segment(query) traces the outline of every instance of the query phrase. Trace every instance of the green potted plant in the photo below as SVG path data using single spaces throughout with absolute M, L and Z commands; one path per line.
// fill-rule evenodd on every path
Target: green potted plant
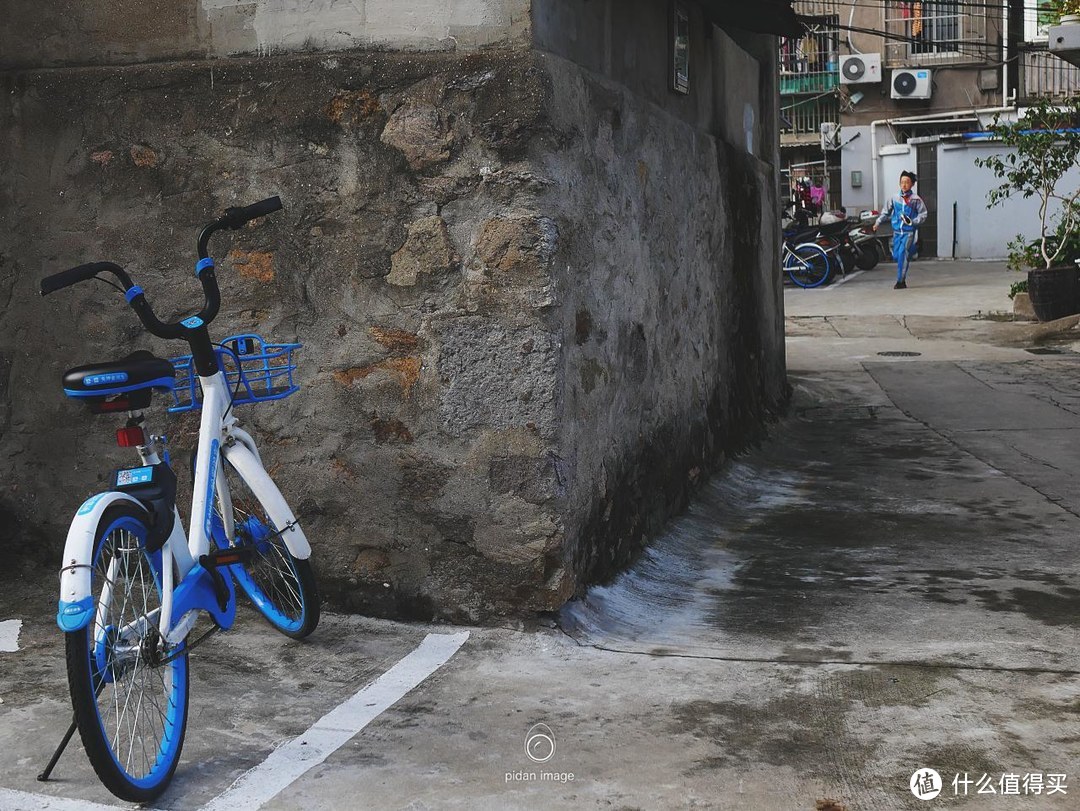
M 976 160 L 976 165 L 990 169 L 1002 183 L 988 193 L 988 207 L 1002 205 L 1012 198 L 1034 198 L 1038 201 L 1039 235 L 1031 239 L 1020 236 L 1009 245 L 1009 267 L 1028 270 L 1028 291 L 1033 309 L 1040 321 L 1054 320 L 1077 311 L 1080 306 L 1080 272 L 1071 260 L 1075 258 L 1080 232 L 1080 188 L 1065 188 L 1064 175 L 1080 164 L 1080 97 L 1056 104 L 1044 98 L 1033 103 L 1018 121 L 1006 121 L 996 118 L 990 130 L 1005 149 L 1000 153 Z
M 1045 20 L 1046 25 L 1062 25 L 1080 23 L 1080 0 L 1049 0 L 1039 4 L 1039 19 L 1041 24 Z

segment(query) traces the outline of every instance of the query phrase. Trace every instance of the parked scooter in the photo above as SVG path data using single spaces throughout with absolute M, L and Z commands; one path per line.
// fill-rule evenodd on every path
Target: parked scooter
M 785 238 L 794 243 L 812 242 L 820 246 L 828 255 L 830 262 L 830 278 L 837 274 L 846 275 L 858 267 L 873 260 L 876 265 L 876 255 L 866 249 L 861 242 L 856 242 L 852 232 L 859 230 L 846 218 L 846 211 L 842 210 L 823 213 L 818 225 L 800 229 L 791 223 L 789 229 L 784 231 Z
M 872 224 L 862 224 L 854 227 L 849 232 L 850 239 L 857 250 L 856 255 L 856 266 L 861 270 L 870 270 L 877 266 L 883 257 L 881 243 L 872 230 Z

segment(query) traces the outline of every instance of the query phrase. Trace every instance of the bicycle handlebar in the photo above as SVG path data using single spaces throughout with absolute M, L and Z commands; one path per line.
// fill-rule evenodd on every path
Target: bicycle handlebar
M 43 296 L 94 277 L 101 272 L 110 272 L 117 276 L 127 291 L 132 285 L 131 280 L 127 273 L 119 266 L 109 262 L 97 262 L 82 265 L 51 275 L 41 280 L 40 285 L 40 291 Z
M 98 262 L 81 265 L 46 277 L 40 281 L 40 294 L 44 296 L 95 277 L 102 272 L 112 273 L 118 279 L 123 287 L 126 299 L 148 331 L 158 337 L 169 339 L 184 337 L 185 331 L 205 328 L 217 315 L 220 307 L 220 294 L 212 260 L 199 262 L 196 272 L 204 292 L 204 306 L 197 316 L 170 323 L 162 323 L 153 311 L 141 288 L 135 285 L 124 269 L 113 262 Z M 208 260 L 208 241 L 215 232 L 222 229 L 236 230 L 251 221 L 283 208 L 279 196 L 274 196 L 245 207 L 228 208 L 223 216 L 203 227 L 198 237 L 198 253 L 201 260 Z
M 279 196 L 274 196 L 244 207 L 237 207 L 227 208 L 224 215 L 219 221 L 223 226 L 232 230 L 236 230 L 250 221 L 282 209 L 282 204 Z

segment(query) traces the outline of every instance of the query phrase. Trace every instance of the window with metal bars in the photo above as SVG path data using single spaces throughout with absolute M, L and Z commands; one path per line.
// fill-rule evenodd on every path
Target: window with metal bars
M 987 3 L 981 8 L 960 0 L 888 0 L 885 4 L 885 30 L 891 36 L 886 41 L 886 60 L 889 65 L 896 66 L 947 63 L 974 63 L 987 61 L 990 57 L 987 47 L 988 17 L 994 16 L 996 28 L 1001 11 Z
M 839 85 L 839 40 L 838 17 L 821 18 L 802 38 L 780 38 L 780 89 L 782 95 L 821 93 L 829 91 Z

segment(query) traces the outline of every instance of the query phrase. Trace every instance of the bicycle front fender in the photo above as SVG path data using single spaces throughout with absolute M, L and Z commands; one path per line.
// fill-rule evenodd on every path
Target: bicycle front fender
M 96 531 L 104 511 L 117 502 L 130 502 L 145 513 L 145 508 L 136 499 L 122 492 L 108 491 L 91 496 L 78 509 L 67 534 L 63 559 L 64 565 L 60 573 L 60 596 L 56 621 L 62 631 L 70 632 L 82 629 L 91 621 L 94 615 L 93 599 L 90 593 L 92 557 Z
M 291 525 L 291 529 L 282 532 L 281 537 L 293 557 L 303 560 L 310 558 L 311 549 L 308 541 L 286 501 L 256 456 L 243 443 L 238 442 L 224 446 L 223 450 L 226 459 L 243 479 L 254 494 L 261 500 L 274 524 L 280 529 Z

